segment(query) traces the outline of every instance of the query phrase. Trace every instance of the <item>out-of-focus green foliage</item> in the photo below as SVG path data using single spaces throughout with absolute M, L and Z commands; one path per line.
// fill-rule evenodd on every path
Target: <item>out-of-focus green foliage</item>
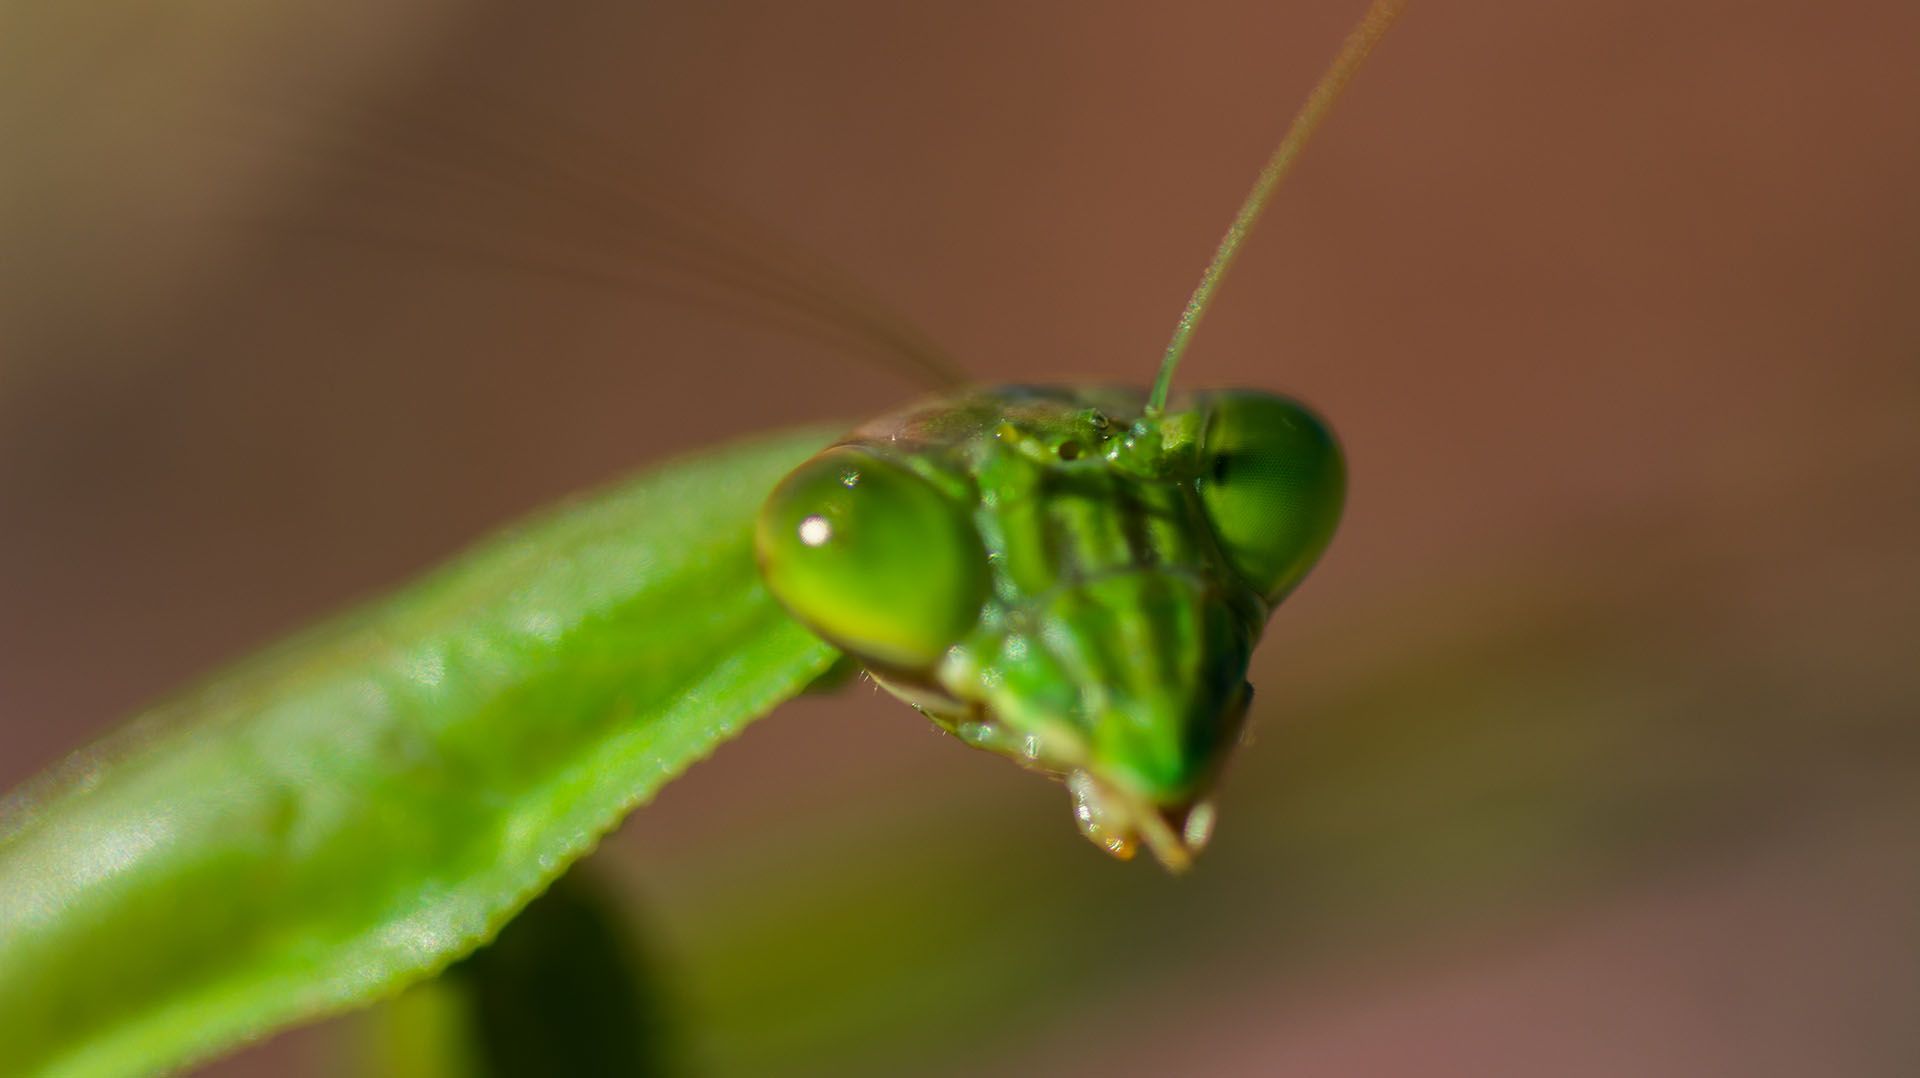
M 533 1078 L 553 1074 L 645 1076 L 672 1073 L 674 1034 L 639 951 L 610 900 L 578 869 L 564 876 L 512 920 L 493 941 L 447 970 L 440 978 L 414 988 L 378 1011 L 368 1023 L 369 1073 L 396 1078 Z

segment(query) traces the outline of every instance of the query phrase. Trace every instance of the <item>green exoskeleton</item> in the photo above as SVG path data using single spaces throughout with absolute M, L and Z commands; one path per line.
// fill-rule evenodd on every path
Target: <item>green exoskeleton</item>
M 1239 733 L 1252 693 L 1244 675 L 1270 610 L 1303 578 L 1331 539 L 1345 499 L 1345 460 L 1325 423 L 1295 401 L 1254 390 L 1201 393 L 1169 401 L 1171 378 L 1198 321 L 1280 180 L 1333 101 L 1399 12 L 1396 0 L 1376 0 L 1266 165 L 1188 303 L 1151 392 L 1007 386 L 936 399 L 861 427 L 784 479 L 759 514 L 755 547 L 770 590 L 797 619 L 862 662 L 873 679 L 967 742 L 1064 779 L 1073 795 L 1075 820 L 1088 839 L 1125 858 L 1143 842 L 1168 869 L 1183 870 L 1212 833 L 1213 809 L 1206 797 Z
M 944 397 L 867 424 L 799 468 L 777 487 L 759 517 L 756 549 L 771 592 L 802 622 L 861 661 L 874 679 L 965 741 L 1066 779 L 1074 797 L 1076 822 L 1089 838 L 1124 858 L 1142 841 L 1168 868 L 1182 868 L 1208 837 L 1213 809 L 1204 799 L 1239 732 L 1252 692 L 1245 679 L 1251 652 L 1272 608 L 1298 583 L 1331 538 L 1345 496 L 1344 460 L 1326 425 L 1298 403 L 1254 390 L 1199 394 L 1155 410 L 1141 392 L 1007 387 Z
M 1120 855 L 1143 844 L 1172 869 L 1187 864 L 1210 830 L 1209 795 L 1248 711 L 1248 660 L 1268 616 L 1325 549 L 1342 509 L 1345 467 L 1328 427 L 1298 403 L 1251 389 L 1172 395 L 1171 374 L 1209 299 L 1282 174 L 1400 5 L 1377 0 L 1255 184 L 1187 308 L 1151 391 L 1015 388 L 963 391 L 864 425 L 821 452 L 833 432 L 804 429 L 702 453 L 561 506 L 481 543 L 406 588 L 325 622 L 160 704 L 0 802 L 0 1074 L 118 1075 L 178 1067 L 279 1027 L 365 1003 L 436 972 L 484 942 L 632 809 L 743 726 L 814 683 L 847 651 L 883 684 L 966 741 L 1066 779 L 1084 832 Z

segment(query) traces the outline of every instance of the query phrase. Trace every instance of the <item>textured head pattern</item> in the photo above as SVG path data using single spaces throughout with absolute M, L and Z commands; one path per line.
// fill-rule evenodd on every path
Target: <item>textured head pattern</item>
M 1005 387 L 931 401 L 864 426 L 781 485 L 762 514 L 759 545 L 770 588 L 797 616 L 859 659 L 879 682 L 964 740 L 1065 780 L 1074 794 L 1077 823 L 1089 838 L 1122 857 L 1144 842 L 1168 867 L 1184 867 L 1211 828 L 1212 810 L 1205 800 L 1240 732 L 1251 693 L 1245 679 L 1253 648 L 1270 611 L 1268 588 L 1238 568 L 1209 513 L 1206 483 L 1224 470 L 1206 441 L 1226 402 L 1252 400 L 1318 421 L 1298 406 L 1264 394 L 1221 394 L 1180 403 L 1162 415 L 1148 416 L 1139 392 Z M 915 508 L 910 528 L 876 496 L 861 502 L 867 472 L 893 488 L 902 473 L 918 478 L 917 499 L 944 509 Z M 943 578 L 920 593 L 910 582 L 922 562 Z M 847 618 L 843 595 L 876 607 L 862 619 Z M 822 576 L 809 559 L 841 558 Z M 1326 437 L 1338 488 L 1338 451 Z M 1286 508 L 1326 514 L 1325 505 Z

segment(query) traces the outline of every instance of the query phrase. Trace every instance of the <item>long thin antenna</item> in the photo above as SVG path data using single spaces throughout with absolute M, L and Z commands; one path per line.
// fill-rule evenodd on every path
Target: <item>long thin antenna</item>
M 1301 151 L 1355 73 L 1404 8 L 1405 0 L 1374 0 L 1357 27 L 1350 33 L 1329 69 L 1316 86 L 1264 168 L 1219 245 L 1182 314 L 1167 349 L 1146 409 L 1150 415 L 1164 410 L 1175 370 L 1222 279 L 1236 258 L 1242 244 Z

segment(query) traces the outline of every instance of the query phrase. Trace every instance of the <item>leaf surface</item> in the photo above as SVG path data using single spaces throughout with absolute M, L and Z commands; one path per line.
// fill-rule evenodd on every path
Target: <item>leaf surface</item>
M 828 669 L 836 653 L 783 614 L 761 586 L 752 552 L 752 519 L 771 484 L 833 435 L 814 428 L 680 460 L 503 532 L 408 587 L 272 649 L 144 715 L 0 804 L 0 1074 L 110 1075 L 179 1066 L 286 1024 L 367 1002 L 435 971 L 481 944 L 626 814 L 671 778 Z

